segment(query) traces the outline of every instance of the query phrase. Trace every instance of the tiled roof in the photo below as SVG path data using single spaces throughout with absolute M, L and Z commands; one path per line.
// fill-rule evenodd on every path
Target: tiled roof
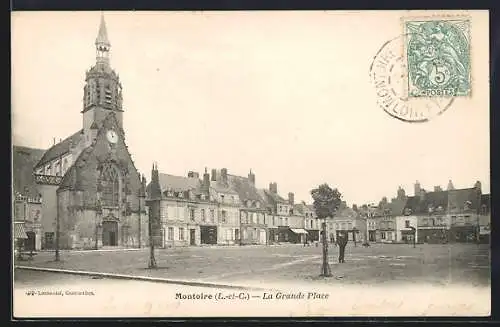
M 337 219 L 355 218 L 358 217 L 358 213 L 351 208 L 349 207 L 344 207 L 338 211 L 334 218 Z
M 43 165 L 69 152 L 70 148 L 70 144 L 72 143 L 76 146 L 80 140 L 81 134 L 84 130 L 80 130 L 62 141 L 54 145 L 46 151 L 40 160 L 35 166 L 38 167 Z
M 163 192 L 167 190 L 178 191 L 184 191 L 193 190 L 198 191 L 201 185 L 201 181 L 197 178 L 192 178 L 161 173 L 159 173 L 159 180 L 160 186 Z
M 270 203 L 270 198 L 268 198 L 267 194 L 265 189 L 257 189 L 257 191 L 258 195 L 262 198 L 266 207 L 271 208 L 273 207 L 273 203 L 271 201 Z
M 227 176 L 228 179 L 227 184 L 223 182 L 222 177 L 221 170 L 215 170 L 216 174 L 216 181 L 210 181 L 210 186 L 217 192 L 231 194 L 237 194 L 236 190 L 232 187 L 232 185 L 229 180 L 229 173 Z
M 467 188 L 469 189 L 464 189 L 450 190 L 448 197 L 448 207 L 450 211 L 459 211 L 464 210 L 466 206 L 466 202 L 470 203 L 469 207 L 470 211 L 478 208 L 478 203 L 480 200 L 478 194 L 477 189 L 473 188 Z
M 388 204 L 388 209 L 389 209 L 392 216 L 399 216 L 403 214 L 403 211 L 407 202 L 407 198 L 403 198 L 405 199 L 395 199 L 389 203 Z
M 231 186 L 237 193 L 240 201 L 250 200 L 254 201 L 258 201 L 264 204 L 264 201 L 260 195 L 255 187 L 249 182 L 248 178 L 232 175 L 228 175 L 228 181 Z
M 294 213 L 299 214 L 305 214 L 306 211 L 308 211 L 307 208 L 307 206 L 301 203 L 293 205 L 293 209 Z
M 13 146 L 12 157 L 13 191 L 15 192 L 24 193 L 25 187 L 28 192 L 27 196 L 33 196 L 38 195 L 37 189 L 33 174 L 34 168 L 42 156 L 45 150 L 20 146 Z
M 77 169 L 81 164 L 83 162 L 88 158 L 94 149 L 92 145 L 91 146 L 84 148 L 81 152 L 78 157 L 73 163 L 66 173 L 65 173 L 60 185 L 59 184 L 59 189 L 66 189 L 70 188 L 81 189 L 81 185 L 82 179 L 80 175 L 80 169 Z
M 277 193 L 273 193 L 267 190 L 264 190 L 264 191 L 268 198 L 269 198 L 275 203 L 288 203 L 288 201 L 286 200 L 278 194 Z
M 426 192 L 423 198 L 419 196 L 409 196 L 405 208 L 411 209 L 412 214 L 429 214 L 429 208 L 431 208 L 433 212 L 440 207 L 443 212 L 447 210 L 448 204 L 448 191 L 438 191 L 434 192 Z

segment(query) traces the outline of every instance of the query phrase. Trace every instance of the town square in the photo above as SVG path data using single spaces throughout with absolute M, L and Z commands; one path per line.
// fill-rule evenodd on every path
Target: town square
M 382 312 L 369 307 L 357 307 L 361 298 L 373 302 L 408 298 L 405 287 L 421 288 L 421 315 L 439 313 L 437 308 L 461 299 L 470 312 L 486 315 L 490 283 L 491 201 L 489 174 L 488 113 L 482 88 L 466 80 L 474 66 L 475 84 L 486 81 L 487 66 L 462 60 L 478 60 L 479 56 L 463 56 L 452 61 L 453 48 L 448 47 L 435 72 L 419 71 L 412 87 L 420 94 L 441 94 L 442 83 L 456 79 L 448 88 L 462 86 L 461 99 L 413 97 L 397 100 L 420 110 L 418 120 L 396 119 L 376 98 L 377 87 L 389 90 L 395 78 L 382 74 L 396 55 L 386 59 L 383 51 L 376 52 L 387 39 L 366 37 L 365 51 L 347 51 L 350 41 L 337 33 L 331 43 L 320 40 L 349 25 L 352 34 L 360 33 L 354 20 L 400 22 L 399 15 L 387 13 L 387 19 L 371 14 L 321 15 L 283 14 L 283 26 L 270 15 L 195 13 L 166 14 L 165 19 L 143 13 L 54 13 L 16 13 L 14 74 L 12 172 L 12 252 L 15 304 L 27 316 L 38 297 L 60 296 L 83 297 L 91 305 L 91 299 L 129 287 L 141 289 L 144 296 L 162 290 L 174 306 L 188 300 L 219 301 L 306 301 L 331 305 L 340 289 L 350 294 L 342 308 L 350 306 L 359 315 Z M 453 34 L 467 52 L 470 32 L 480 33 L 482 20 L 474 18 L 479 27 L 470 30 L 470 20 L 417 22 L 407 26 L 446 49 L 444 32 Z M 281 314 L 324 314 L 328 309 L 280 305 Z M 468 68 L 439 82 L 423 80 L 453 71 L 454 64 Z M 127 314 L 152 315 L 151 306 L 145 313 L 137 309 L 152 302 L 145 301 Z M 399 315 L 412 308 L 394 305 L 388 315 Z M 440 117 L 422 117 L 431 102 Z M 364 85 L 376 69 L 380 85 Z M 424 301 L 441 301 L 432 313 Z M 61 76 L 46 84 L 37 80 L 56 74 Z M 422 290 L 445 292 L 439 300 Z M 464 315 L 466 311 L 449 305 L 446 310 Z M 410 60 L 434 60 L 417 53 Z M 456 133 L 457 124 L 468 124 L 463 133 Z M 263 314 L 272 315 L 273 309 L 262 305 Z M 63 30 L 56 23 L 75 25 Z M 67 312 L 81 313 L 76 305 Z M 33 25 L 38 27 L 31 43 Z M 216 314 L 205 307 L 204 314 Z

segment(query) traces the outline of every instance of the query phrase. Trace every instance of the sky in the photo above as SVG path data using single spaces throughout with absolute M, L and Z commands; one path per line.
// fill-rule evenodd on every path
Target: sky
M 227 168 L 230 174 L 246 176 L 251 168 L 255 174 L 258 188 L 267 188 L 270 182 L 277 182 L 279 194 L 295 193 L 295 199 L 311 202 L 310 190 L 323 182 L 337 188 L 349 204 L 377 203 L 383 196 L 394 197 L 399 185 L 411 196 L 416 179 L 425 189 L 432 190 L 436 184 L 445 188 L 451 178 L 456 188 L 472 187 L 477 179 L 482 182 L 484 192 L 489 192 L 489 131 L 488 12 L 470 12 L 472 19 L 472 95 L 466 98 L 458 98 L 444 114 L 425 123 L 411 124 L 394 119 L 377 106 L 374 85 L 370 82 L 369 69 L 373 57 L 385 42 L 401 34 L 401 17 L 409 13 L 396 11 L 386 12 L 258 12 L 104 12 L 111 47 L 110 64 L 119 75 L 123 87 L 125 140 L 138 170 L 149 179 L 152 162 L 157 162 L 160 172 L 184 176 L 191 170 L 203 173 L 205 168 Z M 101 12 L 14 12 L 12 16 L 12 132 L 14 144 L 45 149 L 82 128 L 82 103 L 85 72 L 95 63 L 95 43 Z

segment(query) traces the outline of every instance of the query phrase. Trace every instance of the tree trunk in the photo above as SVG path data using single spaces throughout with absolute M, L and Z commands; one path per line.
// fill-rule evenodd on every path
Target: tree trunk
M 325 277 L 329 277 L 331 276 L 331 272 L 330 267 L 328 261 L 328 244 L 327 233 L 326 222 L 323 222 L 322 224 L 323 238 L 322 243 L 323 241 L 323 256 L 322 271 L 321 275 Z
M 141 248 L 141 232 L 142 234 L 141 227 L 141 209 L 139 205 L 139 209 L 138 224 L 139 224 L 138 227 L 138 248 Z
M 55 257 L 55 261 L 60 261 L 60 254 L 59 250 L 60 244 L 60 219 L 59 214 L 60 216 L 59 209 L 59 200 L 57 196 L 56 197 L 57 201 L 56 202 L 56 242 Z
M 150 253 L 149 268 L 155 268 L 157 267 L 156 262 L 154 255 L 154 241 L 152 233 L 152 226 L 151 217 L 149 217 L 148 221 L 149 237 L 150 249 Z

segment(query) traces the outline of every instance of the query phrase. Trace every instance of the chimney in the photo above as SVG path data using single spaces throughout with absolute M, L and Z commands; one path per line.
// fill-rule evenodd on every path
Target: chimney
M 289 204 L 293 206 L 294 204 L 294 194 L 293 192 L 289 192 L 288 195 L 288 200 Z
M 424 201 L 426 192 L 424 189 L 421 189 L 419 195 L 421 201 Z
M 353 204 L 352 207 L 353 211 L 356 211 L 357 213 L 358 209 L 358 208 L 356 204 Z
M 442 188 L 438 185 L 439 186 L 434 186 L 434 192 L 441 192 L 442 190 Z
M 211 181 L 216 181 L 217 179 L 217 173 L 216 169 L 212 169 L 211 174 Z
M 275 182 L 273 182 L 269 184 L 269 191 L 274 194 L 277 194 L 277 183 Z
M 228 182 L 227 175 L 227 170 L 226 168 L 222 168 L 221 171 L 221 177 L 222 181 L 226 186 Z
M 151 176 L 150 193 L 149 198 L 155 200 L 161 199 L 161 192 L 162 194 L 161 187 L 159 181 L 159 176 L 157 166 L 156 164 L 153 164 L 152 173 L 151 171 Z
M 397 195 L 397 199 L 404 199 L 406 196 L 405 191 L 401 186 L 398 188 Z
M 250 168 L 250 171 L 248 175 L 248 179 L 251 185 L 254 186 L 255 186 L 255 175 Z
M 207 170 L 207 168 L 205 168 L 205 172 L 203 176 L 203 178 L 202 187 L 204 192 L 208 193 L 210 185 L 210 176 Z
M 421 192 L 421 187 L 419 181 L 418 183 L 418 179 L 414 185 L 414 194 L 415 196 L 419 196 Z
M 453 190 L 455 189 L 453 185 L 452 180 L 450 179 L 447 186 L 447 190 Z
M 475 185 L 474 183 L 474 187 L 480 194 L 482 190 L 482 186 L 480 181 L 476 181 Z

